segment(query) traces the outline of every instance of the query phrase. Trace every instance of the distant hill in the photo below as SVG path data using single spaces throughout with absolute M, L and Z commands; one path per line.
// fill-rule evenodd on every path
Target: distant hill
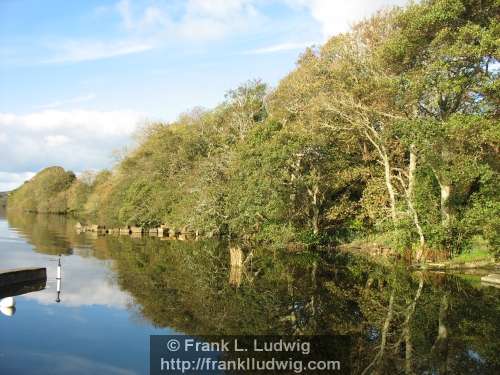
M 67 201 L 65 192 L 71 185 L 76 178 L 73 172 L 66 171 L 61 167 L 55 166 L 46 168 L 35 175 L 33 178 L 26 182 L 20 187 L 9 194 L 9 207 L 19 209 L 26 211 L 44 213 L 65 213 L 67 210 Z

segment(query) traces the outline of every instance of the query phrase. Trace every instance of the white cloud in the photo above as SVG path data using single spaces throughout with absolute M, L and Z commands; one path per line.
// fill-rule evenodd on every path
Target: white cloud
M 9 172 L 0 172 L 0 192 L 10 191 L 16 188 L 21 185 L 26 181 L 32 178 L 36 174 L 33 172 L 21 172 L 17 173 Z
M 45 111 L 36 112 L 25 115 L 20 115 L 9 113 L 0 113 L 0 126 L 4 129 L 27 129 L 31 132 L 42 133 L 49 131 L 66 131 L 72 134 L 82 135 L 91 138 L 99 138 L 116 135 L 130 135 L 135 130 L 137 123 L 144 115 L 140 113 L 131 111 L 102 111 L 80 110 L 63 111 L 57 110 L 43 110 Z
M 58 165 L 76 172 L 91 169 L 99 169 L 110 167 L 112 163 L 112 150 L 121 148 L 130 142 L 130 136 L 145 119 L 143 114 L 131 111 L 100 111 L 78 110 L 65 111 L 57 110 L 46 110 L 22 115 L 10 113 L 0 113 L 0 132 L 2 141 L 2 158 L 0 158 L 0 170 L 3 174 L 3 179 L 0 183 L 4 190 L 10 190 L 22 184 L 26 178 L 18 176 L 18 171 L 38 171 L 48 166 Z
M 354 0 L 344 1 L 322 0 L 283 0 L 287 3 L 292 6 L 304 7 L 309 10 L 313 18 L 320 24 L 323 36 L 325 40 L 329 37 L 336 34 L 347 31 L 353 23 L 369 16 L 378 10 L 386 7 L 395 6 L 402 6 L 407 4 L 409 0 Z
M 96 94 L 91 93 L 90 94 L 79 96 L 72 98 L 61 100 L 56 100 L 49 103 L 36 106 L 35 109 L 49 109 L 56 108 L 69 104 L 76 104 L 90 101 L 96 98 Z
M 61 298 L 63 301 L 64 305 L 74 307 L 94 305 L 100 305 L 114 308 L 125 309 L 132 303 L 132 298 L 126 293 L 120 290 L 112 278 L 112 273 L 106 268 L 111 266 L 110 262 L 103 262 L 92 257 L 84 258 L 77 256 L 63 257 Z M 40 304 L 49 305 L 54 303 L 56 292 L 56 284 L 55 280 L 56 270 L 56 262 L 47 263 L 47 274 L 48 276 L 47 287 L 42 291 L 25 295 L 24 298 L 35 300 Z M 74 249 L 75 252 L 78 256 L 78 249 Z
M 63 256 L 62 261 L 62 277 L 61 300 L 64 305 L 74 307 L 96 305 L 100 305 L 118 309 L 127 309 L 132 302 L 131 296 L 120 289 L 113 277 L 114 275 L 111 270 L 112 262 L 99 260 L 89 255 L 89 247 L 73 248 L 69 242 L 60 241 L 52 247 L 59 247 L 61 252 L 72 248 L 73 256 Z M 43 266 L 47 268 L 47 279 L 46 288 L 40 291 L 24 295 L 20 298 L 34 300 L 43 305 L 52 305 L 56 297 L 56 289 L 57 257 L 43 253 L 27 251 L 19 251 L 19 248 L 8 247 L 2 247 L 2 268 L 35 267 Z M 23 240 L 33 244 L 29 233 L 25 233 L 20 226 L 16 231 L 3 229 L 2 233 L 7 233 L 9 242 Z M 8 225 L 4 220 L 0 225 Z M 0 238 L 0 242 L 6 241 L 4 238 Z
M 50 147 L 56 147 L 61 146 L 70 142 L 70 138 L 66 136 L 62 135 L 51 135 L 44 137 L 44 142 Z
M 317 43 L 311 42 L 299 42 L 301 43 L 293 42 L 287 42 L 260 48 L 247 51 L 245 54 L 264 54 L 275 53 L 285 51 L 303 49 L 313 45 Z
M 183 18 L 176 26 L 181 37 L 194 40 L 219 39 L 231 34 L 258 28 L 264 16 L 259 13 L 254 1 L 250 0 L 188 0 L 186 7 L 186 12 Z
M 144 52 L 153 49 L 155 46 L 153 42 L 141 40 L 127 40 L 106 42 L 100 41 L 71 40 L 52 45 L 51 49 L 55 50 L 55 55 L 41 62 L 47 64 L 59 64 L 71 62 L 77 62 L 107 59 L 119 56 L 134 54 Z
M 81 356 L 65 353 L 63 348 L 58 352 L 38 352 L 23 348 L 16 347 L 14 352 L 11 348 L 3 350 L 2 357 L 6 360 L 12 360 L 12 369 L 17 373 L 31 373 L 34 366 L 37 373 L 42 374 L 62 375 L 71 374 L 75 375 L 90 374 L 127 375 L 138 375 L 138 372 L 134 370 L 99 361 L 95 358 L 89 359 Z

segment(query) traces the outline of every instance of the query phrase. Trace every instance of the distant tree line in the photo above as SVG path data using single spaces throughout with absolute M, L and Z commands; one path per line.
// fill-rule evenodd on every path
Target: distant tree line
M 5 208 L 7 203 L 7 200 L 8 192 L 0 192 L 0 208 Z
M 138 146 L 126 154 L 112 170 L 81 178 L 56 167 L 45 169 L 9 197 L 9 206 L 38 212 L 77 213 L 97 222 L 109 225 L 133 224 L 150 227 L 165 223 L 196 228 L 209 232 L 280 243 L 334 243 L 369 237 L 396 249 L 413 249 L 418 260 L 427 248 L 457 253 L 469 248 L 479 238 L 493 251 L 500 249 L 499 150 L 499 66 L 500 4 L 494 0 L 428 0 L 405 7 L 381 12 L 354 26 L 350 32 L 335 36 L 320 48 L 309 48 L 302 54 L 295 69 L 272 90 L 260 81 L 250 81 L 227 93 L 225 101 L 212 110 L 197 109 L 182 115 L 174 123 L 156 123 L 145 126 L 138 135 Z

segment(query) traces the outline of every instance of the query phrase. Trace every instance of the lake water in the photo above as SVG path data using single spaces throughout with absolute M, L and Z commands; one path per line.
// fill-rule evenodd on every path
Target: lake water
M 0 270 L 19 267 L 47 267 L 47 282 L 44 289 L 16 297 L 16 311 L 11 317 L 0 313 L 0 374 L 147 374 L 149 370 L 149 336 L 155 334 L 186 334 L 202 338 L 208 335 L 331 335 L 337 338 L 334 354 L 345 363 L 344 370 L 351 373 L 403 373 L 500 374 L 500 289 L 482 286 L 477 276 L 408 272 L 402 267 L 386 267 L 352 256 L 330 252 L 315 254 L 300 252 L 284 254 L 269 248 L 243 247 L 246 255 L 251 254 L 244 270 L 230 268 L 228 243 L 213 241 L 167 241 L 156 238 L 131 238 L 127 236 L 92 237 L 89 233 L 76 234 L 72 220 L 63 217 L 9 213 L 0 216 Z M 57 292 L 56 271 L 60 253 L 62 268 L 62 282 L 59 297 Z

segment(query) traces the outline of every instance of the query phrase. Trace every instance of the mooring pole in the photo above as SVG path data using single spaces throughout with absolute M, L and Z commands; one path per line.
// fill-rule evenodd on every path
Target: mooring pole
M 60 297 L 61 289 L 61 255 L 59 255 L 57 270 L 56 284 L 57 296 L 55 302 L 60 303 L 61 301 Z

